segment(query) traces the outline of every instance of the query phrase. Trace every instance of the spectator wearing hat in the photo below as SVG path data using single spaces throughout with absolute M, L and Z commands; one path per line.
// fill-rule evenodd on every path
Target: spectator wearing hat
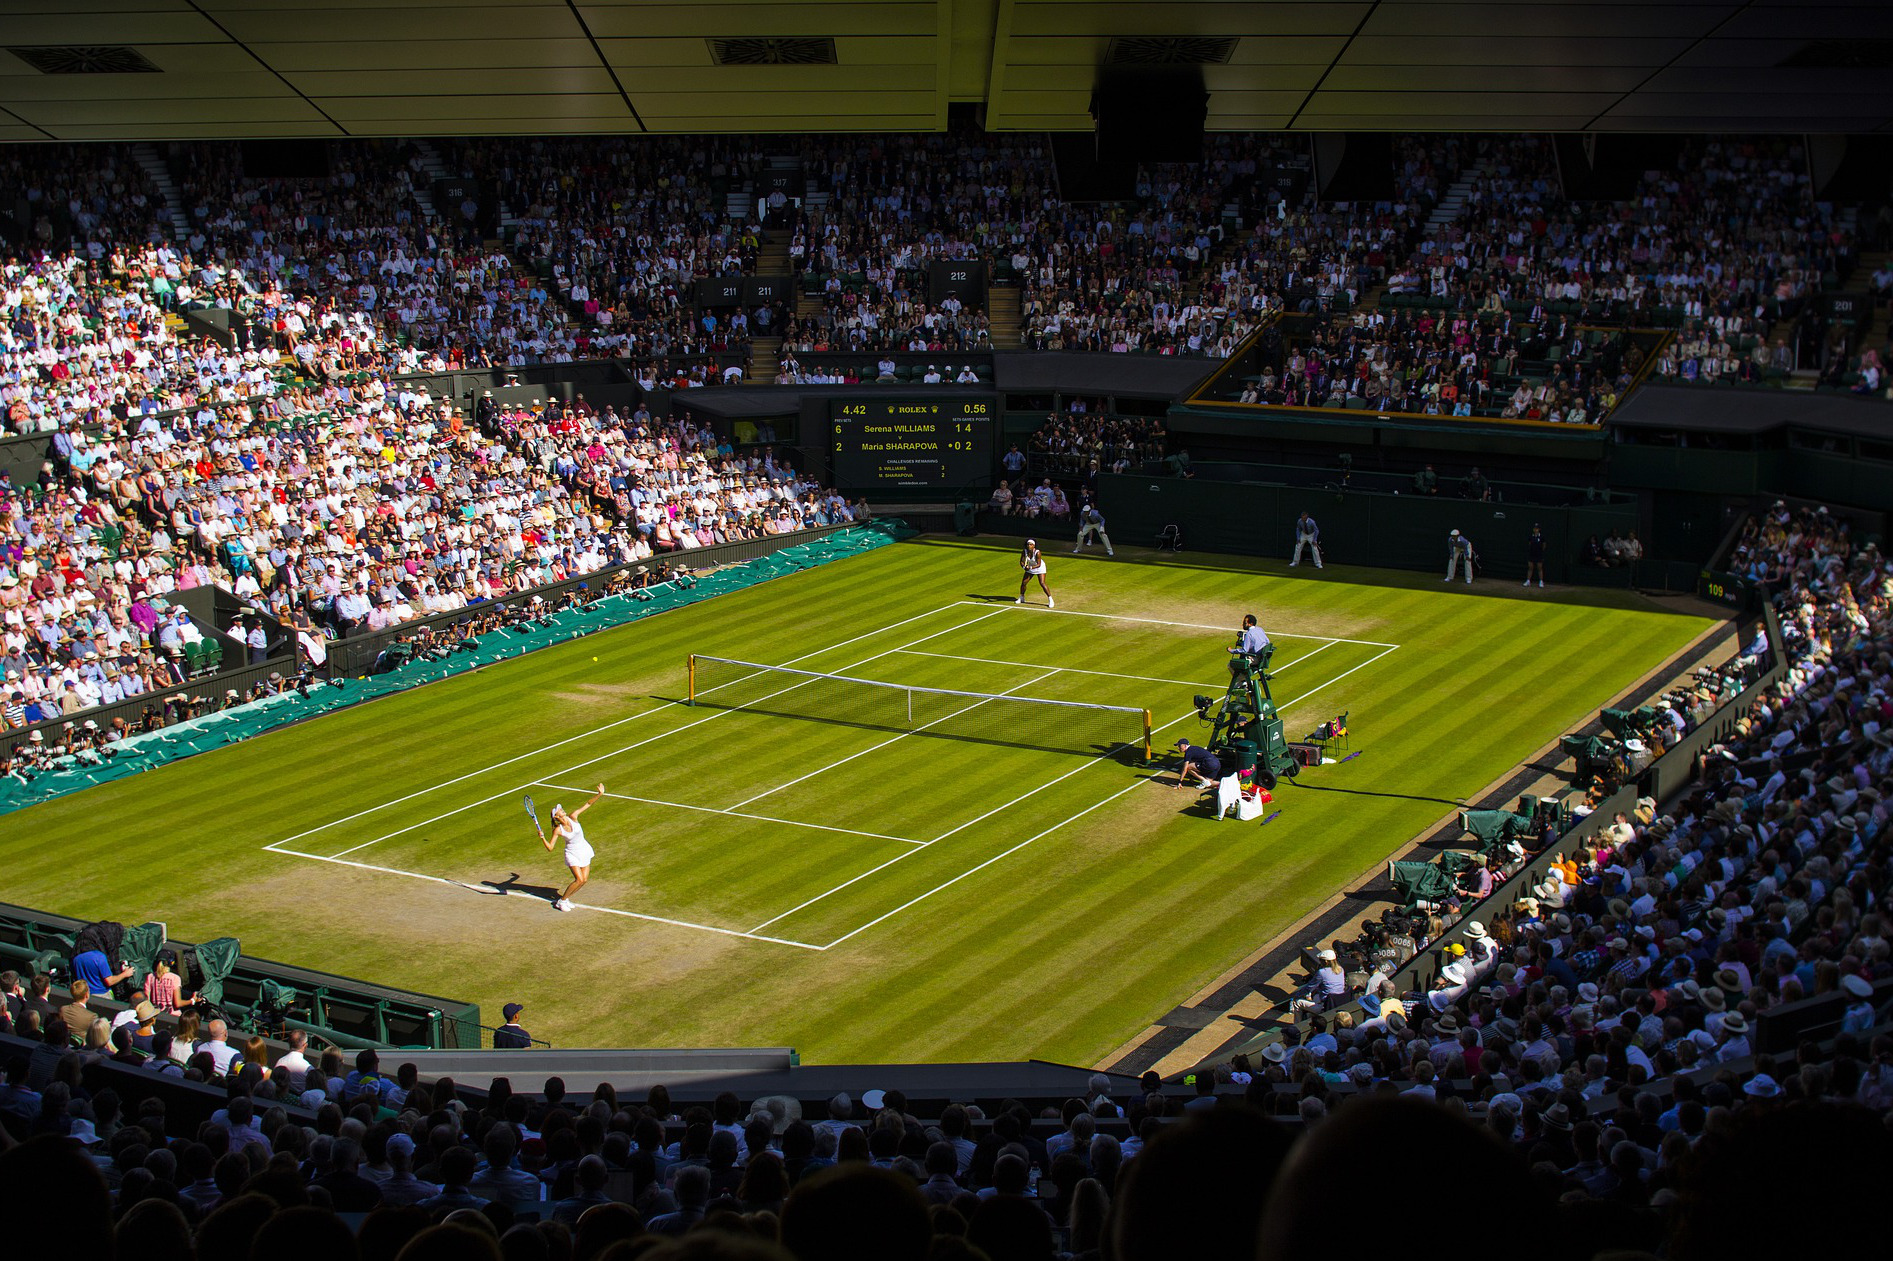
M 1715 1063 L 1726 1063 L 1747 1058 L 1752 1055 L 1752 1047 L 1749 1038 L 1749 1026 L 1746 1017 L 1739 1010 L 1725 1013 L 1720 1022 L 1717 1047 L 1714 1054 Z
M 1339 962 L 1335 950 L 1324 949 L 1317 953 L 1318 966 L 1315 973 L 1312 995 L 1322 1010 L 1331 1010 L 1347 1000 L 1349 993 L 1345 970 Z
M 840 1092 L 831 1098 L 828 1105 L 829 1118 L 816 1123 L 814 1129 L 831 1131 L 838 1139 L 845 1130 L 861 1128 L 853 1119 L 854 1105 L 852 1097 L 847 1092 Z
M 1446 959 L 1435 980 L 1435 987 L 1427 994 L 1427 1003 L 1433 1012 L 1442 1012 L 1466 993 L 1477 973 L 1476 963 L 1468 954 L 1466 946 L 1459 942 L 1453 942 L 1445 948 Z
M 494 1031 L 493 1043 L 494 1049 L 524 1049 L 531 1045 L 530 1034 L 519 1025 L 518 1020 L 524 1005 L 517 1002 L 509 1002 L 503 1006 L 504 1024 Z
M 441 1194 L 441 1187 L 436 1184 L 423 1181 L 415 1177 L 412 1166 L 415 1149 L 415 1140 L 406 1132 L 396 1132 L 386 1140 L 386 1157 L 390 1173 L 379 1181 L 383 1206 L 403 1206 L 419 1204 Z
M 140 1058 L 153 1054 L 158 1010 L 148 999 L 140 999 L 132 1009 L 134 1021 L 130 1027 L 130 1045 L 142 1054 Z
M 1851 973 L 1842 977 L 1840 986 L 1847 1003 L 1841 1022 L 1841 1033 L 1863 1033 L 1877 1023 L 1875 1010 L 1872 1002 L 1873 986 L 1866 978 L 1858 974 Z

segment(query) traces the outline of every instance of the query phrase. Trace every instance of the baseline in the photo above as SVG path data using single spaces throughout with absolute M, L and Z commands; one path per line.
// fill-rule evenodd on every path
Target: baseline
M 295 850 L 278 849 L 274 852 L 352 868 L 454 886 L 485 895 L 517 896 L 542 903 L 546 899 L 522 891 L 470 884 L 444 877 Z M 755 933 L 585 903 L 571 903 L 573 909 L 607 914 L 721 935 L 765 942 L 820 952 L 828 947 L 779 937 L 766 936 Z
M 1037 605 L 1001 604 L 998 611 L 1012 611 L 1060 616 L 1074 616 L 1194 629 L 1212 630 L 1228 634 L 1234 631 L 1226 625 L 1211 625 L 1079 610 L 1043 608 Z M 1400 645 L 1352 638 L 1282 632 L 1271 632 L 1271 638 L 1324 640 L 1395 649 Z M 986 607 L 985 602 L 962 600 L 958 604 Z

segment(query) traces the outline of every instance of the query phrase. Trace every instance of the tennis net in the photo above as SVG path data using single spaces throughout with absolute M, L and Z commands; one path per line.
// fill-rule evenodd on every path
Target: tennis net
M 689 660 L 689 704 L 944 738 L 1103 756 L 1136 750 L 1147 761 L 1151 756 L 1151 717 L 1149 709 L 1012 695 L 914 686 L 694 654 Z

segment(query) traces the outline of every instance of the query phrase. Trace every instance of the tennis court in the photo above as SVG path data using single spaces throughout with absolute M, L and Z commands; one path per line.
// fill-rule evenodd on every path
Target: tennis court
M 675 691 L 628 701 L 621 717 L 530 750 L 501 750 L 482 768 L 435 782 L 389 783 L 385 801 L 267 844 L 268 851 L 405 878 L 460 885 L 471 893 L 549 899 L 567 877 L 557 856 L 542 849 L 520 800 L 531 794 L 544 820 L 555 801 L 573 809 L 604 783 L 608 792 L 582 819 L 598 855 L 575 911 L 664 923 L 793 949 L 822 951 L 874 931 L 891 932 L 901 913 L 1060 829 L 1085 826 L 1154 775 L 1144 759 L 1144 710 L 1161 746 L 1199 732 L 1193 696 L 1222 692 L 1216 669 L 1232 628 L 959 599 L 788 660 L 755 647 L 746 660 L 797 672 L 764 670 L 722 659 L 699 660 L 692 703 L 687 661 L 677 661 Z M 1278 637 L 1275 695 L 1293 730 L 1316 724 L 1341 683 L 1397 649 L 1394 643 L 1304 635 Z

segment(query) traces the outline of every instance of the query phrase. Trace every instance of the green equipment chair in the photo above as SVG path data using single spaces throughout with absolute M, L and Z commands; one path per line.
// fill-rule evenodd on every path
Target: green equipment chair
M 1453 882 L 1450 875 L 1438 866 L 1429 862 L 1396 860 L 1389 863 L 1389 878 L 1393 885 L 1395 897 L 1404 905 L 1410 907 L 1423 900 L 1434 902 L 1442 901 L 1453 893 Z
M 1503 844 L 1521 836 L 1530 834 L 1532 819 L 1530 815 L 1498 810 L 1469 810 L 1461 813 L 1462 827 L 1480 841 L 1480 853 L 1488 854 Z

